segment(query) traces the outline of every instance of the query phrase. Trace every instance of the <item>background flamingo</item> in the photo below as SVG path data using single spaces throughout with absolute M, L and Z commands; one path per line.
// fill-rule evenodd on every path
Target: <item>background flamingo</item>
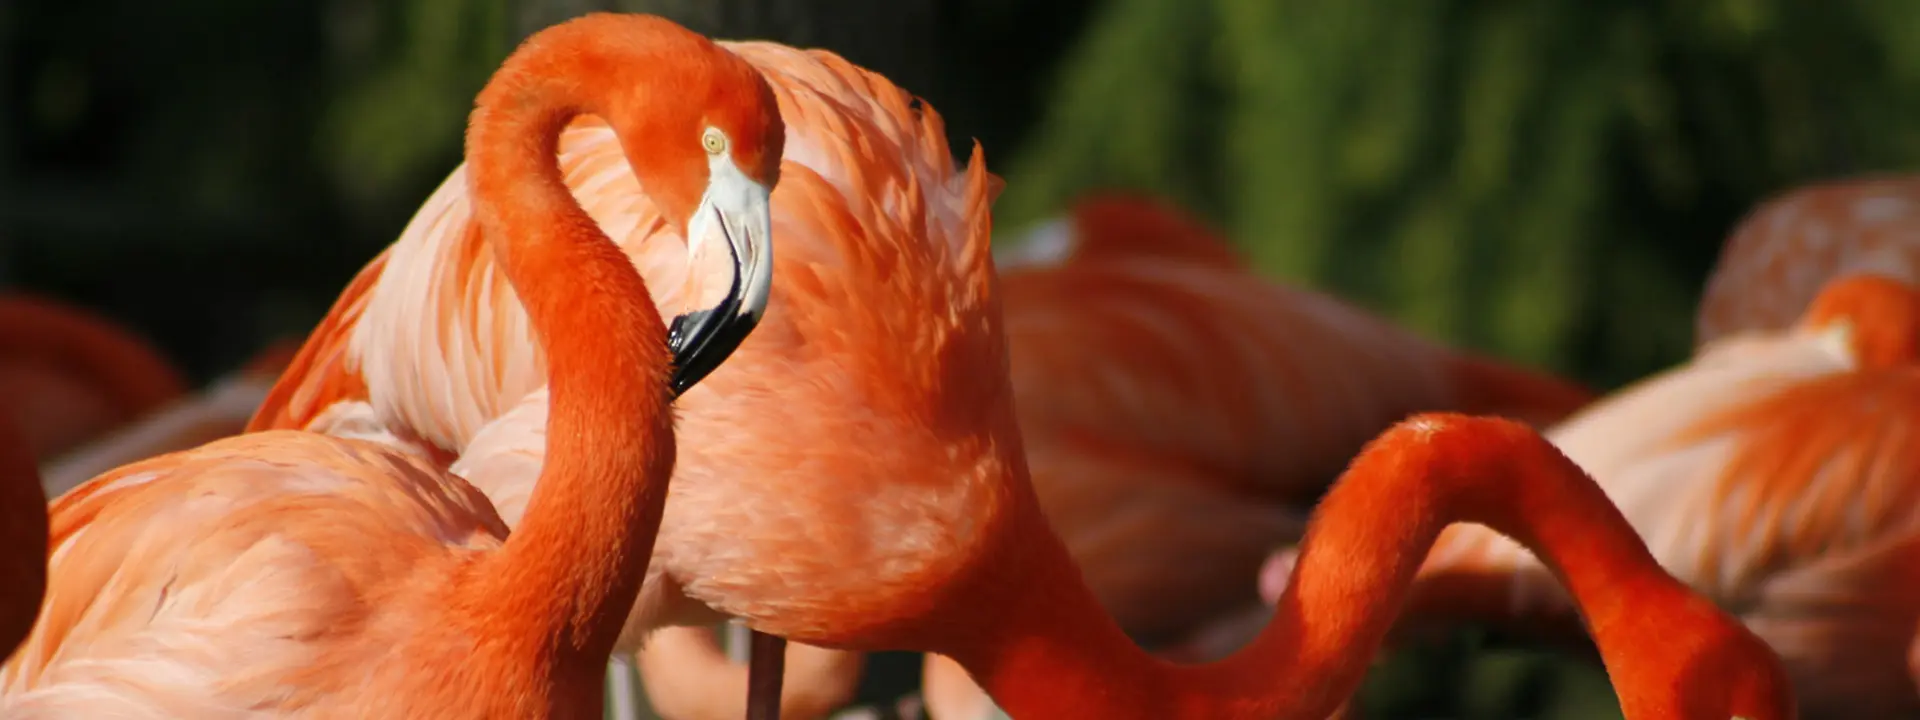
M 593 15 L 540 32 L 511 57 L 478 99 L 469 140 L 480 237 L 495 239 L 501 274 L 529 309 L 527 317 L 551 363 L 553 461 L 512 538 L 483 496 L 457 477 L 381 444 L 296 432 L 255 433 L 122 468 L 69 492 L 52 506 L 52 588 L 35 633 L 0 675 L 9 716 L 159 712 L 196 716 L 265 710 L 357 716 L 591 716 L 599 714 L 601 670 L 645 570 L 673 465 L 671 390 L 715 365 L 761 310 L 752 277 L 766 253 L 765 206 L 743 190 L 768 181 L 782 145 L 780 119 L 757 73 L 701 37 L 654 16 Z M 662 196 L 661 213 L 700 239 L 701 213 L 715 214 L 741 276 L 707 320 L 678 321 L 671 343 L 638 275 L 569 197 L 550 158 L 555 136 L 577 107 L 620 127 L 636 175 Z M 711 102 L 680 104 L 657 101 L 671 88 L 676 98 Z
M 1297 540 L 1306 509 L 1365 441 L 1413 411 L 1459 409 L 1557 421 L 1590 398 L 1586 391 L 1562 380 L 1441 347 L 1334 299 L 1266 281 L 1248 269 L 1222 237 L 1174 206 L 1144 196 L 1110 193 L 1079 200 L 1068 219 L 1046 222 L 997 255 L 1017 414 L 1039 503 L 1104 607 L 1134 639 L 1189 659 L 1217 658 L 1238 646 L 1252 630 L 1227 613 L 1259 606 L 1250 577 L 1273 544 Z M 674 720 L 739 717 L 743 712 L 744 668 L 729 666 L 705 629 L 664 629 L 641 654 L 640 668 L 655 708 Z M 792 649 L 782 716 L 803 719 L 823 716 L 853 691 L 862 663 L 818 649 Z M 986 707 L 990 702 L 960 674 L 928 706 L 940 717 L 962 717 L 958 705 Z
M 128 330 L 89 311 L 46 298 L 18 293 L 0 293 L 0 394 L 27 440 L 30 457 L 53 458 L 112 428 L 136 420 L 183 395 L 187 386 L 182 374 L 151 345 Z
M 745 617 L 758 629 L 825 646 L 853 649 L 912 648 L 949 652 L 990 679 L 989 688 L 1014 711 L 1045 716 L 1064 706 L 1121 718 L 1163 710 L 1185 683 L 1173 677 L 1132 677 L 1150 668 L 1103 615 L 1040 514 L 1029 486 L 1003 368 L 1004 349 L 987 241 L 986 206 L 992 184 L 976 156 L 965 174 L 953 173 L 935 114 L 878 78 L 823 53 L 744 43 L 731 46 L 770 76 L 790 133 L 775 221 L 784 238 L 767 322 L 732 362 L 686 398 L 682 427 L 701 440 L 688 444 L 659 546 L 658 575 L 645 586 L 630 630 L 668 622 L 709 622 L 713 611 Z M 525 352 L 491 331 L 475 353 L 369 353 L 355 344 L 393 337 L 398 329 L 438 329 L 427 338 L 474 338 L 471 327 L 511 328 L 511 305 L 479 305 L 454 282 L 446 317 L 421 311 L 447 301 L 406 284 L 414 277 L 470 277 L 458 244 L 464 224 L 450 191 L 352 286 L 263 410 L 260 424 L 291 422 L 435 443 L 440 453 L 464 448 L 469 477 L 486 478 L 477 447 L 493 447 L 503 469 L 538 461 L 538 442 L 506 453 L 479 436 L 462 443 L 442 440 L 473 426 L 505 437 L 538 438 L 512 424 L 544 412 L 546 399 L 536 390 L 499 417 L 482 410 L 508 401 L 494 372 L 460 373 L 482 381 L 465 406 L 407 399 L 401 391 L 431 393 L 397 381 L 448 376 L 448 366 L 498 368 Z M 1216 691 L 1243 688 L 1246 705 L 1186 685 L 1186 712 L 1214 718 L 1262 713 L 1298 703 L 1302 715 L 1331 710 L 1339 690 L 1305 700 L 1273 682 L 1276 670 L 1299 661 L 1290 623 L 1280 623 L 1236 663 L 1178 673 Z M 584 150 L 605 131 L 582 124 L 561 153 L 576 185 L 600 188 L 602 226 L 648 228 L 647 215 L 621 215 L 643 198 L 621 173 L 589 173 L 597 154 Z M 1708 607 L 1682 603 L 1671 611 L 1707 619 L 1693 629 L 1725 666 L 1700 668 L 1709 676 L 1767 670 L 1771 659 L 1742 657 L 1753 643 Z M 1762 682 L 1686 689 L 1706 706 L 1747 702 L 1775 690 Z M 1622 681 L 1635 706 L 1678 701 L 1665 677 L 1661 683 Z M 1670 672 L 1693 657 L 1650 657 L 1649 672 Z M 1043 627 L 1044 645 L 1017 645 L 1009 639 Z M 1025 601 L 1003 593 L 1040 593 L 1060 601 Z M 1359 631 L 1366 626 L 1334 619 L 1324 627 Z M 1036 616 L 983 617 L 1013 607 Z M 1298 680 L 1325 689 L 1324 678 L 1304 674 Z M 438 412 L 432 424 L 400 420 Z M 1703 649 L 1667 643 L 1661 652 Z M 1101 706 L 1081 707 L 1093 692 Z
M 1846 276 L 1829 284 L 1796 328 L 1725 336 L 1688 364 L 1630 387 L 1577 415 L 1549 436 L 1575 460 L 1594 472 L 1666 568 L 1746 621 L 1786 662 L 1809 717 L 1896 717 L 1920 712 L 1920 690 L 1906 661 L 1920 615 L 1920 509 L 1920 327 L 1920 294 L 1906 283 L 1881 276 Z M 1422 592 L 1410 610 L 1432 621 L 1459 619 L 1521 625 L 1529 633 L 1578 631 L 1565 595 L 1537 559 L 1483 528 L 1459 527 L 1445 533 L 1422 570 Z M 1275 559 L 1267 593 L 1275 594 L 1291 557 L 1285 553 Z
M 89 479 L 123 464 L 197 446 L 241 432 L 292 358 L 299 344 L 283 342 L 268 346 L 237 371 L 217 380 L 205 389 L 164 406 L 131 423 L 116 428 L 70 450 L 43 466 L 41 473 L 48 495 L 55 497 Z
M 1720 338 L 1745 331 L 1785 329 L 1796 321 L 1826 282 L 1845 274 L 1871 272 L 1906 281 L 1920 280 L 1920 175 L 1890 175 L 1862 177 L 1804 185 L 1764 201 L 1751 210 L 1730 236 L 1705 287 L 1697 318 L 1696 345 L 1704 346 Z
M 47 582 L 47 561 L 48 525 L 46 502 L 26 437 L 9 413 L 0 412 L 0 582 L 5 582 L 7 590 L 0 594 L 0 662 L 4 662 L 27 637 L 38 617 Z

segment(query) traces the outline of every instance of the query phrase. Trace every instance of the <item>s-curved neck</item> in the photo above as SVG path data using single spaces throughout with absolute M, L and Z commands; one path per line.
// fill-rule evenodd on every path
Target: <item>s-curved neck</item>
M 1364 450 L 1321 503 L 1308 532 L 1294 574 L 1268 625 L 1252 644 L 1227 659 L 1206 665 L 1179 666 L 1151 657 L 1132 644 L 1092 597 L 1058 539 L 1028 517 L 1021 542 L 1022 568 L 990 585 L 1005 594 L 990 601 L 1007 613 L 944 652 L 968 667 L 1000 705 L 1016 717 L 1205 718 L 1325 718 L 1354 692 L 1405 600 L 1418 568 L 1441 529 L 1454 522 L 1478 522 L 1519 540 L 1549 563 L 1581 603 L 1603 652 L 1629 643 L 1615 630 L 1627 608 L 1604 599 L 1641 597 L 1636 586 L 1667 595 L 1679 585 L 1661 570 L 1625 520 L 1596 484 L 1545 440 L 1515 423 L 1451 416 L 1427 416 L 1392 429 Z
M 551 401 L 544 466 L 521 522 L 502 547 L 468 578 L 462 603 L 486 615 L 488 626 L 554 653 L 557 659 L 588 663 L 598 673 L 638 592 L 650 558 L 674 461 L 666 330 L 637 271 L 570 195 L 557 165 L 558 136 L 568 120 L 583 112 L 607 117 L 595 88 L 617 88 L 628 94 L 651 73 L 605 77 L 606 58 L 580 52 L 581 33 L 630 31 L 618 22 L 574 22 L 564 37 L 546 30 L 513 54 L 480 95 L 467 138 L 468 175 L 476 220 L 525 310 L 547 360 Z

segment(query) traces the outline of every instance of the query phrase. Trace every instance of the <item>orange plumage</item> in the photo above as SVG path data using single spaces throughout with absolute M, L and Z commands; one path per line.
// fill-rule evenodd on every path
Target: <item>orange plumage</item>
M 1786 662 L 1808 717 L 1895 717 L 1920 712 L 1920 692 L 1906 661 L 1920 620 L 1920 552 L 1920 372 L 1914 342 L 1920 335 L 1920 294 L 1900 281 L 1878 276 L 1845 276 L 1827 285 L 1795 328 L 1730 335 L 1704 348 L 1692 362 L 1619 392 L 1554 429 L 1548 437 L 1594 475 L 1643 537 L 1663 566 L 1744 620 Z M 1471 619 L 1566 635 L 1580 631 L 1564 592 L 1536 558 L 1483 528 L 1457 527 L 1444 534 L 1427 561 L 1411 612 L 1428 620 Z
M 50 588 L 41 618 L 26 643 L 0 673 L 0 714 L 23 718 L 154 714 L 203 718 L 267 714 L 343 717 L 599 717 L 606 660 L 646 570 L 674 462 L 671 382 L 687 368 L 669 356 L 667 330 L 640 276 L 567 194 L 552 160 L 552 143 L 572 113 L 592 112 L 620 130 L 636 174 L 671 197 L 694 198 L 727 180 L 694 164 L 744 174 L 695 131 L 716 116 L 740 158 L 779 150 L 778 132 L 763 82 L 746 64 L 699 36 L 655 16 L 590 15 L 537 33 L 511 56 L 479 95 L 467 138 L 473 205 L 505 285 L 526 303 L 529 330 L 549 364 L 552 442 L 540 483 L 512 536 L 485 497 L 461 478 L 389 445 L 294 431 L 249 434 L 119 468 L 63 495 L 51 506 Z M 663 202 L 662 213 L 682 224 L 696 209 Z
M 1257 607 L 1251 576 L 1272 546 L 1297 540 L 1306 509 L 1365 441 L 1413 411 L 1463 409 L 1555 421 L 1588 399 L 1586 391 L 1565 381 L 1445 348 L 1332 298 L 1267 281 L 1240 262 L 1229 244 L 1203 223 L 1158 200 L 1109 192 L 1078 201 L 1067 218 L 1042 223 L 997 254 L 1016 413 L 1040 505 L 1104 607 L 1131 636 L 1151 647 L 1223 655 L 1243 629 L 1211 626 L 1229 612 Z M 701 630 L 662 630 L 669 638 L 642 651 L 640 667 L 652 700 L 677 720 L 740 716 L 745 668 L 729 665 Z M 824 717 L 824 697 L 846 697 L 862 664 L 814 648 L 789 652 L 787 718 Z M 965 691 L 962 677 L 941 688 L 949 705 L 928 696 L 930 710 L 953 713 Z M 1499 382 L 1546 390 L 1535 394 L 1493 388 Z
M 832 56 L 759 43 L 726 44 L 768 76 L 789 132 L 773 214 L 782 239 L 768 315 L 736 357 L 683 399 L 680 426 L 686 436 L 649 578 L 626 628 L 623 645 L 658 625 L 744 617 L 757 630 L 843 650 L 918 649 L 950 654 L 974 671 L 1012 712 L 1039 717 L 1253 717 L 1322 715 L 1340 701 L 1364 661 L 1366 629 L 1384 623 L 1393 594 L 1374 592 L 1367 608 L 1311 599 L 1316 633 L 1363 632 L 1351 642 L 1300 651 L 1296 625 L 1271 627 L 1253 650 L 1217 666 L 1171 669 L 1137 650 L 1099 608 L 1041 513 L 1028 474 L 1005 366 L 1007 347 L 987 237 L 992 181 L 976 154 L 964 172 L 954 168 L 937 115 L 882 79 Z M 263 412 L 260 425 L 289 422 L 448 453 L 513 523 L 509 507 L 557 457 L 535 428 L 549 409 L 539 355 L 530 349 L 514 298 L 491 290 L 492 266 L 469 250 L 465 196 L 454 186 L 442 186 L 355 296 L 343 297 L 330 334 L 313 338 L 303 355 L 339 364 L 284 378 L 287 402 Z M 604 172 L 606 129 L 578 122 L 557 148 L 573 194 L 650 280 L 671 291 L 681 272 L 647 245 L 675 240 L 652 219 L 649 199 L 625 172 Z M 1748 656 L 1750 638 L 1728 630 L 1723 617 L 1678 593 L 1655 592 L 1649 613 L 1691 623 L 1684 640 L 1646 658 L 1654 674 L 1686 661 L 1717 679 L 1754 681 L 1686 691 L 1689 700 L 1772 720 L 1768 658 Z M 1427 481 L 1400 452 L 1418 445 L 1416 433 L 1385 444 L 1358 494 L 1355 516 L 1384 517 L 1379 498 L 1404 496 Z M 1637 718 L 1659 715 L 1649 708 L 1678 701 L 1672 685 L 1644 681 L 1623 687 Z M 1466 421 L 1446 445 L 1464 448 L 1505 425 Z M 1587 530 L 1638 547 L 1623 523 L 1598 527 Z M 1627 553 L 1616 571 L 1666 577 Z M 1597 514 L 1577 498 L 1560 507 L 1562 517 Z M 1491 464 L 1526 439 L 1479 450 Z M 1578 490 L 1586 480 L 1562 469 L 1553 478 Z M 1648 637 L 1627 628 L 1617 636 L 1625 648 Z M 1314 671 L 1316 662 L 1345 667 L 1338 678 Z M 1329 558 L 1358 549 L 1330 541 Z M 1396 562 L 1377 537 L 1367 547 Z

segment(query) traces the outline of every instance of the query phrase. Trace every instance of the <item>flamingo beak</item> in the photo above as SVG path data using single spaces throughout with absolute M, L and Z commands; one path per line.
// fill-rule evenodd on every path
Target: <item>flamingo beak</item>
M 710 165 L 710 183 L 688 226 L 689 258 L 696 257 L 702 248 L 724 247 L 731 257 L 732 276 L 726 294 L 715 302 L 674 317 L 669 330 L 669 344 L 675 367 L 672 383 L 676 397 L 702 380 L 730 356 L 758 324 L 768 300 L 772 270 L 770 187 L 747 177 L 723 154 Z

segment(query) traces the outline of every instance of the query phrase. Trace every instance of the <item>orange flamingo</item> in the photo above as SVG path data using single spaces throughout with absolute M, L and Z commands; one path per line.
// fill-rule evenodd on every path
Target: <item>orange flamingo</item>
M 1760 203 L 1734 228 L 1706 284 L 1696 323 L 1696 346 L 1705 345 L 1722 337 L 1747 331 L 1787 329 L 1801 315 L 1827 281 L 1848 273 L 1871 272 L 1906 281 L 1920 281 L 1920 175 L 1866 177 L 1818 183 L 1792 190 Z
M 1920 712 L 1920 685 L 1908 663 L 1920 612 L 1920 523 L 1920 294 L 1911 286 L 1881 275 L 1844 276 L 1828 285 L 1795 329 L 1726 336 L 1685 366 L 1643 381 L 1585 411 L 1550 433 L 1554 442 L 1596 475 L 1666 568 L 1708 597 L 1735 612 L 1782 656 L 1810 718 L 1906 717 Z M 1552 638 L 1576 627 L 1565 596 L 1538 561 L 1511 543 L 1480 528 L 1460 527 L 1444 533 L 1422 571 L 1421 589 L 1409 610 L 1429 623 L 1468 620 L 1510 625 Z M 1265 578 L 1270 596 L 1284 583 L 1290 556 L 1281 552 Z
M 41 474 L 48 494 L 55 497 L 92 478 L 119 466 L 159 455 L 195 447 L 241 431 L 298 349 L 298 343 L 281 342 L 270 345 L 238 370 L 216 381 L 211 387 L 152 412 L 134 423 L 116 428 L 104 436 L 94 438 L 43 466 Z
M 1101 610 L 1037 506 L 1015 418 L 988 234 L 987 205 L 995 186 L 978 156 L 957 172 L 935 112 L 878 77 L 831 55 L 760 43 L 728 43 L 768 77 L 790 133 L 773 215 L 783 239 L 766 321 L 731 360 L 680 402 L 684 445 L 649 575 L 620 644 L 636 643 L 651 627 L 743 617 L 758 631 L 840 650 L 916 649 L 953 655 L 1015 715 L 1037 717 L 1323 717 L 1358 678 L 1368 635 L 1390 615 L 1394 594 L 1362 583 L 1393 577 L 1341 576 L 1342 589 L 1302 600 L 1321 617 L 1276 622 L 1252 646 L 1224 664 L 1176 669 L 1140 652 Z M 510 299 L 476 290 L 463 197 L 456 186 L 443 186 L 404 235 L 353 282 L 256 417 L 256 427 L 283 425 L 383 437 L 458 464 L 494 500 L 505 520 L 549 451 L 536 423 L 550 405 Z M 1506 423 L 1429 419 L 1384 443 L 1339 505 L 1369 516 L 1459 485 L 1510 502 L 1549 489 L 1533 506 L 1551 557 L 1567 558 L 1566 532 L 1578 530 L 1583 551 L 1598 537 L 1619 547 L 1569 562 L 1620 662 L 1621 689 L 1635 718 L 1740 710 L 1755 720 L 1778 718 L 1777 663 L 1745 632 L 1658 571 L 1617 514 L 1609 515 L 1598 491 L 1569 466 L 1543 477 L 1475 472 L 1492 487 L 1422 475 L 1419 460 L 1461 458 L 1504 471 L 1503 455 L 1530 467 L 1559 457 L 1534 434 L 1510 442 Z M 639 186 L 610 163 L 605 127 L 578 122 L 557 148 L 575 195 L 648 276 L 673 272 L 638 246 L 663 231 Z M 1327 530 L 1325 558 L 1377 572 L 1415 565 L 1398 544 L 1422 540 L 1355 528 Z M 1621 599 L 1638 600 L 1632 619 L 1659 619 L 1660 644 L 1648 642 L 1654 628 L 1620 622 Z M 1624 584 L 1617 589 L 1594 581 L 1597 572 Z
M 0 582 L 6 582 L 7 591 L 0 594 L 0 662 L 4 662 L 28 635 L 38 617 L 46 586 L 48 527 L 46 502 L 25 436 L 9 413 L 0 412 Z
M 121 468 L 63 495 L 51 508 L 51 585 L 39 625 L 0 675 L 0 712 L 15 717 L 132 715 L 221 716 L 264 712 L 351 717 L 598 717 L 603 667 L 646 570 L 674 461 L 672 397 L 716 364 L 758 314 L 752 278 L 768 252 L 764 196 L 781 153 L 782 125 L 765 83 L 751 67 L 703 38 L 659 17 L 596 14 L 538 32 L 511 55 L 478 97 L 467 142 L 478 234 L 489 241 L 550 366 L 552 461 L 512 536 L 482 495 L 457 477 L 385 445 L 293 431 L 245 435 Z M 678 322 L 671 338 L 634 268 L 569 196 L 552 157 L 562 126 L 579 112 L 597 114 L 618 130 L 635 175 L 653 191 L 667 220 L 698 240 L 702 213 L 735 257 L 738 279 L 708 315 Z
M 1196 219 L 1161 201 L 1131 194 L 1101 193 L 1076 202 L 1068 219 L 1045 222 L 1002 251 L 1021 259 L 1010 266 L 997 254 L 1016 411 L 1039 504 L 1105 608 L 1134 638 L 1182 657 L 1212 657 L 1232 650 L 1238 617 L 1214 624 L 1229 612 L 1259 607 L 1250 578 L 1273 546 L 1298 540 L 1306 508 L 1368 439 L 1414 411 L 1460 409 L 1556 421 L 1591 398 L 1589 392 L 1563 381 L 1441 347 L 1331 298 L 1269 282 L 1248 269 L 1224 239 Z M 656 710 L 676 720 L 741 717 L 746 669 L 730 664 L 703 628 L 662 629 L 639 655 L 639 669 Z M 828 651 L 790 646 L 781 716 L 805 720 L 824 716 L 853 693 L 863 662 Z M 988 700 L 949 665 L 930 658 L 928 667 L 946 686 L 927 695 L 926 704 L 941 717 L 961 717 L 959 705 L 984 707 Z
M 866 486 L 878 497 L 899 478 L 922 473 L 916 454 L 935 450 L 940 439 L 980 425 L 976 419 L 953 418 L 941 429 L 911 405 L 885 400 L 890 388 L 872 379 L 925 363 L 926 343 L 916 336 L 927 312 L 953 295 L 978 304 L 992 281 L 985 212 L 997 184 L 976 157 L 969 172 L 956 172 L 937 114 L 879 77 L 830 54 L 761 43 L 722 43 L 765 73 L 790 132 L 773 216 L 784 238 L 766 322 L 723 369 L 678 403 L 683 446 L 650 577 L 619 647 L 630 653 L 655 626 L 710 624 L 736 612 L 723 601 L 732 586 L 776 587 L 777 558 L 836 564 L 835 548 L 861 535 L 823 532 L 817 518 L 864 511 L 845 500 L 839 482 Z M 462 169 L 457 169 L 404 232 L 351 283 L 262 406 L 249 429 L 297 428 L 382 441 L 448 466 L 486 492 L 510 527 L 518 521 L 545 455 L 544 358 L 532 350 L 517 299 L 485 282 L 495 271 L 474 245 Z M 559 141 L 559 161 L 574 196 L 670 303 L 700 273 L 675 256 L 683 241 L 659 218 L 655 200 L 619 162 L 620 146 L 603 122 L 582 117 Z M 998 357 L 969 354 L 940 365 L 947 377 L 926 377 L 922 387 L 943 392 L 1005 381 Z M 954 508 L 915 502 L 871 507 L 901 523 L 940 531 Z M 892 563 L 896 584 L 918 571 L 905 553 L 917 542 L 904 534 L 873 547 L 876 562 Z M 867 416 L 854 423 L 819 421 L 848 411 Z M 967 312 L 953 320 L 978 324 L 981 316 Z M 720 540 L 747 544 L 736 554 Z M 778 440 L 763 432 L 783 427 Z
M 141 417 L 185 394 L 184 377 L 151 345 L 111 321 L 86 310 L 49 299 L 18 293 L 0 294 L 0 397 L 6 398 L 33 457 L 52 458 L 101 433 Z

